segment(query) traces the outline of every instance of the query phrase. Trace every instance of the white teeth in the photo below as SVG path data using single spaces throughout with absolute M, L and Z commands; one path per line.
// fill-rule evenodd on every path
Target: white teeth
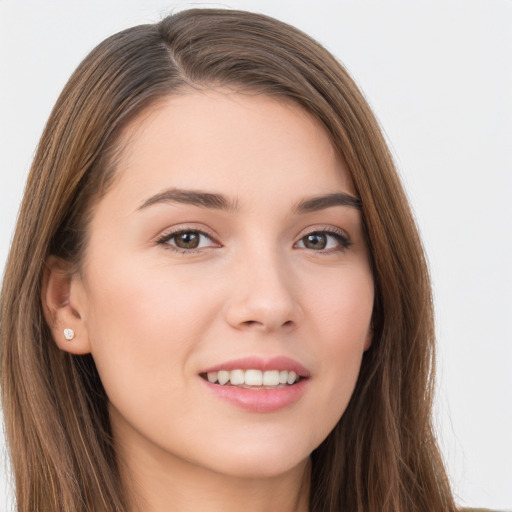
M 281 373 L 277 370 L 274 370 L 270 371 L 265 371 L 263 374 L 263 385 L 268 386 L 277 386 L 279 383 L 279 373 Z
M 237 385 L 244 384 L 245 382 L 245 372 L 242 370 L 234 370 L 230 372 L 230 381 L 232 385 Z
M 291 385 L 292 384 L 294 383 L 297 377 L 297 375 L 294 371 L 290 371 L 288 375 L 287 383 Z
M 261 386 L 263 383 L 263 374 L 261 370 L 255 370 L 251 369 L 245 371 L 245 384 L 251 386 Z
M 219 384 L 223 385 L 227 383 L 229 381 L 230 377 L 230 372 L 221 370 L 221 371 L 218 372 L 218 378 Z
M 230 371 L 223 370 L 216 372 L 207 372 L 207 378 L 210 383 L 217 383 L 221 385 L 225 385 L 229 383 L 234 386 L 265 386 L 272 387 L 286 384 L 291 385 L 297 382 L 300 378 L 295 371 L 279 370 L 271 370 L 263 371 L 255 369 L 242 370 L 242 368 Z

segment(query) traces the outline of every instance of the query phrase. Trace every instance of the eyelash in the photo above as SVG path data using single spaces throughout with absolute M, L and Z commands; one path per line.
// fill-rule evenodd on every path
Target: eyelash
M 304 239 L 309 236 L 318 235 L 322 236 L 323 235 L 334 238 L 338 244 L 338 246 L 333 248 L 318 250 L 310 250 L 314 252 L 319 255 L 328 255 L 334 253 L 338 253 L 345 252 L 353 243 L 348 236 L 343 230 L 339 229 L 329 226 L 324 228 L 316 229 L 303 235 L 300 239 L 296 244 L 303 242 Z M 308 249 L 306 246 L 300 249 Z
M 156 240 L 157 244 L 164 246 L 167 249 L 183 254 L 191 254 L 196 253 L 204 249 L 204 247 L 192 248 L 181 248 L 169 243 L 170 241 L 183 234 L 195 234 L 201 237 L 205 237 L 212 241 L 212 245 L 206 248 L 217 247 L 221 247 L 220 243 L 216 242 L 212 235 L 196 228 L 181 228 L 165 233 Z
M 195 228 L 180 228 L 164 234 L 156 240 L 156 243 L 163 246 L 167 249 L 182 254 L 193 254 L 205 249 L 217 247 L 221 247 L 221 244 L 216 241 L 210 234 Z M 299 243 L 303 242 L 306 237 L 315 235 L 333 237 L 338 244 L 338 247 L 318 250 L 310 249 L 313 252 L 321 255 L 328 254 L 335 252 L 344 252 L 353 244 L 344 231 L 331 227 L 327 227 L 314 230 L 303 235 L 294 245 L 294 247 Z M 187 248 L 181 248 L 169 242 L 182 234 L 194 234 L 200 237 L 205 237 L 212 241 L 212 245 L 207 247 Z M 300 249 L 308 250 L 308 247 L 300 247 Z M 202 244 L 200 239 L 199 244 Z

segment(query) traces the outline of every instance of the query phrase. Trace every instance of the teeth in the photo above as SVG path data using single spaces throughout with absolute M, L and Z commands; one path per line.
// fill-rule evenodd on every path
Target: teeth
M 230 372 L 226 371 L 219 371 L 218 374 L 218 380 L 219 384 L 223 385 L 227 383 L 229 381 L 230 377 Z
M 216 372 L 211 372 L 207 373 L 207 378 L 210 383 L 217 383 L 221 385 L 225 385 L 229 383 L 234 386 L 255 386 L 259 387 L 264 386 L 275 387 L 281 385 L 291 385 L 297 382 L 300 378 L 295 371 L 279 370 L 271 370 L 263 371 L 255 369 L 242 370 L 242 368 L 230 371 L 223 370 Z
M 245 382 L 245 372 L 242 370 L 234 370 L 230 372 L 230 381 L 232 385 L 237 385 L 244 384 Z
M 263 372 L 260 370 L 246 370 L 245 373 L 245 384 L 251 386 L 261 386 L 263 383 Z
M 279 373 L 281 373 L 277 370 L 272 370 L 274 371 L 265 371 L 263 374 L 263 385 L 268 386 L 275 386 L 279 384 Z
M 290 371 L 288 375 L 287 383 L 289 384 L 293 384 L 295 381 L 297 377 L 297 375 L 294 371 Z

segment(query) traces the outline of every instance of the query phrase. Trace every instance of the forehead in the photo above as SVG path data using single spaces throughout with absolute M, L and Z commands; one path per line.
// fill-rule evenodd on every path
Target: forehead
M 292 192 L 291 185 L 306 181 L 316 188 L 315 193 L 329 193 L 335 188 L 353 193 L 353 187 L 348 170 L 341 156 L 336 152 L 326 131 L 318 120 L 293 102 L 260 94 L 235 92 L 222 90 L 189 91 L 179 95 L 170 96 L 132 121 L 125 129 L 120 138 L 120 155 L 117 163 L 118 185 L 129 184 L 134 191 L 154 192 L 165 186 L 202 188 L 212 190 L 222 188 L 222 192 L 235 195 L 265 189 L 279 190 L 286 195 Z

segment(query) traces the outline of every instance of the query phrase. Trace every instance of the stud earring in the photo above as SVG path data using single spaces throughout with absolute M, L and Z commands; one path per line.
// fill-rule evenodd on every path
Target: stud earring
M 68 329 L 64 329 L 64 333 L 65 339 L 69 341 L 73 340 L 73 339 L 75 335 L 74 331 L 72 329 L 66 328 Z

